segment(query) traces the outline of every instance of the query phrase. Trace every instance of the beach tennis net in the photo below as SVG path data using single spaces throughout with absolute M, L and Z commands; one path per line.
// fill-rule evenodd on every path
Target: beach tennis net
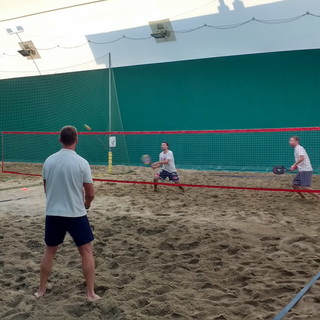
M 274 175 L 273 170 L 274 166 L 283 166 L 289 168 L 294 163 L 293 150 L 288 143 L 290 136 L 299 136 L 302 144 L 308 152 L 315 174 L 319 173 L 320 165 L 320 127 L 306 128 L 247 129 L 235 130 L 181 131 L 146 132 L 80 132 L 77 153 L 89 161 L 95 179 L 105 181 L 151 183 L 157 171 L 141 161 L 142 155 L 148 155 L 153 163 L 158 161 L 162 142 L 168 142 L 175 158 L 175 162 L 181 183 L 190 185 L 244 187 L 249 188 L 290 188 L 293 175 L 289 173 L 281 175 Z M 42 164 L 48 156 L 59 150 L 61 146 L 58 141 L 59 132 L 26 132 L 4 131 L 2 135 L 2 172 L 31 175 L 41 175 Z M 110 151 L 112 152 L 112 173 L 109 166 Z

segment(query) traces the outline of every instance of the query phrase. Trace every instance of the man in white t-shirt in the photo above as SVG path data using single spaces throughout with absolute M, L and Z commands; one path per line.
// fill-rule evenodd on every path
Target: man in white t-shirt
M 293 171 L 298 169 L 298 173 L 295 177 L 293 181 L 292 187 L 295 189 L 302 189 L 311 190 L 313 170 L 309 157 L 306 151 L 300 144 L 300 138 L 296 136 L 292 136 L 289 141 L 290 146 L 294 148 L 294 153 L 295 163 L 291 166 L 290 170 Z M 304 199 L 306 199 L 305 195 L 300 192 L 298 194 Z M 314 193 L 310 193 L 310 194 L 319 199 L 318 194 Z
M 78 140 L 77 129 L 71 126 L 67 126 L 61 129 L 59 140 L 63 149 L 47 158 L 43 166 L 43 175 L 44 187 L 46 195 L 46 210 L 45 239 L 46 247 L 44 255 L 41 262 L 40 271 L 40 283 L 39 290 L 35 295 L 38 299 L 45 294 L 47 282 L 52 269 L 53 261 L 59 245 L 63 243 L 65 236 L 67 232 L 71 235 L 78 249 L 82 259 L 82 267 L 86 282 L 87 290 L 87 300 L 92 302 L 101 298 L 94 292 L 95 265 L 91 243 L 94 239 L 90 225 L 87 216 L 87 212 L 94 197 L 94 192 L 90 166 L 86 160 L 78 155 L 75 151 Z
M 167 178 L 174 183 L 179 183 L 180 180 L 178 175 L 177 172 L 175 165 L 173 151 L 169 150 L 169 146 L 168 142 L 162 142 L 161 147 L 162 151 L 159 156 L 159 161 L 151 164 L 152 169 L 161 168 L 159 172 L 155 175 L 154 180 L 155 184 L 159 182 L 159 180 L 165 181 Z M 154 191 L 157 191 L 157 185 L 154 185 Z M 184 188 L 181 186 L 178 187 L 184 192 Z

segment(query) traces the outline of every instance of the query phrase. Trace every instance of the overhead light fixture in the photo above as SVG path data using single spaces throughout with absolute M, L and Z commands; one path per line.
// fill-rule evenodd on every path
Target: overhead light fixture
M 151 34 L 151 36 L 155 38 L 156 39 L 160 39 L 165 38 L 170 36 L 170 31 L 166 30 L 163 24 L 157 24 L 156 28 L 156 32 Z
M 35 46 L 32 41 L 22 41 L 24 42 L 19 42 L 19 47 L 20 45 L 21 50 L 18 50 L 18 52 L 29 60 L 39 59 L 41 58 Z M 25 51 L 27 52 L 24 52 Z M 27 53 L 29 54 L 26 54 Z
M 156 39 L 161 39 L 166 37 L 167 35 L 167 30 L 165 30 L 155 33 L 153 33 L 150 35 Z
M 10 28 L 8 28 L 6 29 L 7 33 L 11 35 L 13 34 L 17 34 L 23 32 L 24 32 L 24 28 L 21 26 L 17 26 L 16 29 L 16 31 L 14 31 Z
M 176 39 L 170 22 L 168 18 L 163 20 L 155 21 L 149 22 L 149 23 L 151 30 L 151 36 L 155 39 L 157 43 L 173 41 L 177 40 Z
M 35 63 L 35 59 L 39 59 L 41 58 L 34 45 L 32 41 L 28 41 L 26 42 L 22 41 L 22 40 L 19 34 L 20 33 L 24 32 L 24 28 L 21 26 L 16 26 L 16 31 L 14 31 L 10 28 L 5 29 L 9 35 L 11 35 L 16 34 L 20 41 L 19 45 L 20 45 L 21 50 L 18 50 L 18 53 L 29 60 L 31 60 L 34 64 L 40 75 L 41 75 L 41 73 L 36 62 Z
M 31 41 L 27 42 L 19 43 L 21 50 L 18 50 L 18 53 L 25 57 L 30 57 L 32 59 L 36 58 L 40 58 L 41 57 L 36 57 L 37 53 L 36 50 L 32 47 L 30 46 L 34 44 Z
M 25 57 L 29 57 L 35 55 L 35 51 L 31 49 L 21 49 L 23 50 L 18 50 L 18 53 Z

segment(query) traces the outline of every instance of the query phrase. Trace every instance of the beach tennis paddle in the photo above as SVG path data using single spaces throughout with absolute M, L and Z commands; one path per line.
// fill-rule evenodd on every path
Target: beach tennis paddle
M 272 172 L 273 170 L 273 173 L 277 175 L 281 175 L 287 173 L 287 172 L 291 172 L 290 167 L 289 169 L 283 166 L 274 166 Z M 297 168 L 297 166 L 295 166 L 294 170 L 298 169 Z

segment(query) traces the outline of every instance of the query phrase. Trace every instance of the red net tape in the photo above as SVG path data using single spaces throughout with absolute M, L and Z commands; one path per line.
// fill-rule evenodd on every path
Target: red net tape
M 96 132 L 92 131 L 88 132 L 79 132 L 78 135 L 132 135 L 155 134 L 203 134 L 240 133 L 247 133 L 270 132 L 290 132 L 313 131 L 320 131 L 320 127 L 298 127 L 294 128 L 274 128 L 252 129 L 232 129 L 210 130 L 193 130 L 171 131 L 134 131 L 120 132 L 116 131 L 112 132 Z M 58 135 L 60 132 L 40 132 L 42 131 L 36 132 L 28 131 L 24 132 L 20 131 L 3 131 L 2 134 L 12 134 L 47 135 Z

